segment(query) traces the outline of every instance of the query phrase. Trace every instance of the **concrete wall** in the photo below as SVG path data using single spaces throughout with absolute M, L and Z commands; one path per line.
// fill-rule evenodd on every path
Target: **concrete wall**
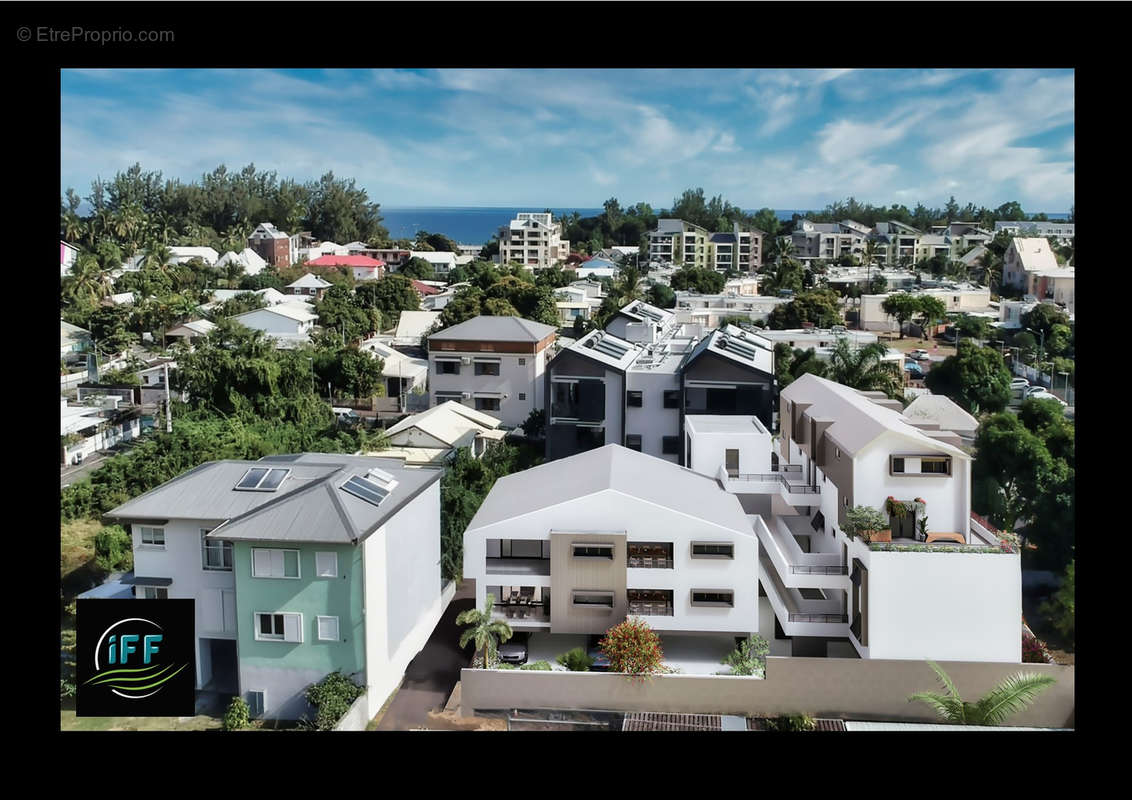
M 369 615 L 383 609 L 388 615 L 387 630 L 388 652 L 395 653 L 404 640 L 431 608 L 440 594 L 441 585 L 440 562 L 440 482 L 436 481 L 397 513 L 383 529 L 386 548 L 387 591 L 383 605 L 378 603 L 378 598 L 367 598 L 366 607 Z
M 663 454 L 663 437 L 679 437 L 680 415 L 679 400 L 675 408 L 664 408 L 664 390 L 680 391 L 680 377 L 673 372 L 637 370 L 627 372 L 627 391 L 642 391 L 642 406 L 625 408 L 625 434 L 641 435 L 641 452 L 674 463 L 679 462 L 679 452 Z
M 769 657 L 766 679 L 729 676 L 661 675 L 640 684 L 618 674 L 558 672 L 476 670 L 464 669 L 461 674 L 461 715 L 471 716 L 475 709 L 544 708 L 718 714 L 765 715 L 804 712 L 815 716 L 865 720 L 938 722 L 935 712 L 924 703 L 910 703 L 907 698 L 915 692 L 940 690 L 939 680 L 924 661 Z M 1010 725 L 1058 728 L 1074 727 L 1074 666 L 977 662 L 940 662 L 965 700 L 975 701 L 1006 677 L 1022 672 L 1052 675 L 1058 682 L 1038 696 L 1029 708 L 1009 718 Z
M 364 731 L 373 715 L 368 714 L 369 699 L 365 694 L 356 699 L 334 728 L 335 731 Z
M 500 397 L 499 411 L 485 411 L 498 419 L 508 428 L 521 425 L 535 408 L 544 408 L 543 393 L 543 378 L 546 354 L 545 349 L 537 353 L 437 351 L 429 353 L 429 377 L 431 405 L 438 405 L 437 392 L 499 393 L 508 397 Z M 459 364 L 459 374 L 438 374 L 436 357 L 449 358 L 467 357 L 473 360 L 471 364 Z M 499 376 L 474 374 L 476 359 L 487 361 L 499 361 Z M 459 401 L 468 407 L 475 408 L 475 396 Z

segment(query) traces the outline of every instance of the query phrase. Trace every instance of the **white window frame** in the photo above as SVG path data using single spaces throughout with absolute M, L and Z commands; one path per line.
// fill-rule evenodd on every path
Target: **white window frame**
M 252 718 L 258 718 L 266 713 L 267 699 L 267 689 L 262 689 L 248 688 L 249 701 L 248 703 L 250 712 L 251 708 L 250 696 L 253 694 L 260 694 L 262 704 L 258 714 L 253 712 L 251 713 Z
M 207 535 L 212 529 L 201 528 L 201 541 L 202 571 L 207 572 L 234 572 L 234 547 L 233 542 L 226 540 L 207 540 Z M 229 554 L 229 560 L 231 565 L 228 567 L 214 567 L 208 566 L 206 556 L 209 544 L 214 544 L 213 551 L 219 547 L 221 555 L 221 563 L 223 563 L 223 554 L 226 549 Z M 227 544 L 227 548 L 223 547 Z
M 168 587 L 148 586 L 142 586 L 141 589 L 143 590 L 141 599 L 168 599 Z M 151 590 L 154 594 L 153 598 L 148 596 L 148 595 Z M 159 596 L 161 592 L 164 592 L 164 597 Z
M 317 551 L 315 555 L 316 573 L 316 577 L 323 578 L 338 578 L 338 553 L 330 551 Z M 320 565 L 320 560 L 326 557 L 333 558 L 333 567 L 328 571 L 323 569 Z
M 301 551 L 297 549 L 269 548 L 251 548 L 251 576 L 255 578 L 284 579 L 299 580 L 302 578 L 301 563 Z M 284 574 L 275 575 L 271 574 L 265 575 L 257 574 L 256 569 L 256 551 L 260 551 L 272 553 L 277 552 L 281 553 L 292 552 L 296 553 L 296 562 L 298 574 L 294 576 L 288 576 Z M 282 564 L 285 571 L 285 559 Z
M 145 549 L 166 550 L 166 533 L 164 527 L 142 526 L 138 525 L 139 542 L 139 546 Z M 160 544 L 153 541 L 145 542 L 145 531 L 160 532 L 161 540 Z
M 303 614 L 296 612 L 269 611 L 267 612 L 254 612 L 254 623 L 253 630 L 255 640 L 269 642 L 303 643 Z M 262 635 L 260 628 L 260 620 L 261 616 L 283 616 L 283 633 L 281 638 L 277 638 L 274 634 L 270 636 Z M 297 630 L 299 639 L 286 639 L 286 617 L 294 617 L 298 619 Z
M 316 617 L 316 630 L 318 641 L 330 641 L 341 642 L 339 616 L 324 616 L 320 615 Z M 323 621 L 332 621 L 333 621 L 335 632 L 335 637 L 324 637 L 322 630 Z

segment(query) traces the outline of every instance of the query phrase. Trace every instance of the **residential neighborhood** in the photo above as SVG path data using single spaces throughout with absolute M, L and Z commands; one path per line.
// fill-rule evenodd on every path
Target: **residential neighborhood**
M 134 730 L 148 712 L 80 713 L 101 684 L 85 680 L 84 609 L 192 607 L 192 715 L 152 715 L 159 730 L 663 730 L 667 731 L 1058 730 L 1075 729 L 1075 215 L 1072 192 L 1046 201 L 1008 180 L 956 196 L 870 190 L 875 206 L 854 183 L 802 197 L 785 178 L 756 192 L 720 181 L 739 205 L 660 171 L 670 203 L 652 205 L 650 183 L 603 174 L 585 197 L 614 193 L 601 207 L 569 206 L 550 182 L 516 206 L 466 203 L 457 184 L 421 206 L 365 173 L 222 165 L 203 176 L 182 175 L 167 164 L 98 164 L 87 194 L 77 176 L 64 186 L 60 224 L 61 729 Z M 713 133 L 714 151 L 742 155 L 733 138 Z M 500 184 L 523 179 L 518 159 Z

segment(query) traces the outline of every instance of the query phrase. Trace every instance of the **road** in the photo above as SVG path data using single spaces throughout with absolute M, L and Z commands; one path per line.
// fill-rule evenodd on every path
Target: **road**
M 427 727 L 429 723 L 428 711 L 442 709 L 460 678 L 460 670 L 468 665 L 471 653 L 456 646 L 462 630 L 454 621 L 462 611 L 473 608 L 475 600 L 475 581 L 465 581 L 458 587 L 455 595 L 423 649 L 408 665 L 401 686 L 377 727 L 378 731 L 405 730 Z
M 99 467 L 109 454 L 100 452 L 87 457 L 81 465 L 75 466 L 68 466 L 61 470 L 61 488 L 74 483 L 80 480 L 93 470 Z

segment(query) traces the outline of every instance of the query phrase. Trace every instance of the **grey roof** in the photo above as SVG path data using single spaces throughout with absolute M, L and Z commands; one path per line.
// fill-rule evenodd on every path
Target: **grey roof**
M 227 540 L 356 543 L 381 526 L 405 504 L 442 475 L 439 471 L 424 469 L 404 469 L 402 460 L 334 454 L 311 453 L 266 457 L 258 461 L 234 460 L 207 462 L 108 512 L 106 518 L 126 520 L 167 519 L 215 520 L 223 524 L 215 530 L 216 537 Z M 363 475 L 373 467 L 392 474 L 399 484 L 379 507 L 339 489 L 353 475 Z M 235 486 L 250 468 L 269 464 L 291 470 L 275 492 L 235 490 Z
M 682 219 L 663 218 L 657 220 L 657 227 L 654 233 L 682 233 L 684 229 L 684 223 Z
M 709 350 L 717 355 L 739 365 L 771 375 L 774 373 L 774 358 L 773 343 L 754 334 L 729 324 L 723 328 L 713 331 L 702 339 L 686 356 L 679 368 L 684 369 L 698 359 L 704 351 Z M 726 337 L 726 344 L 722 341 Z
M 732 233 L 712 233 L 710 236 L 710 241 L 717 243 L 736 243 L 736 236 Z
M 431 336 L 428 340 L 472 340 L 537 342 L 556 332 L 556 327 L 517 317 L 507 316 L 478 316 L 445 329 Z
M 754 535 L 737 497 L 724 491 L 715 480 L 667 461 L 613 444 L 609 444 L 498 479 L 466 530 L 471 531 L 599 492 L 610 490 L 747 535 Z

